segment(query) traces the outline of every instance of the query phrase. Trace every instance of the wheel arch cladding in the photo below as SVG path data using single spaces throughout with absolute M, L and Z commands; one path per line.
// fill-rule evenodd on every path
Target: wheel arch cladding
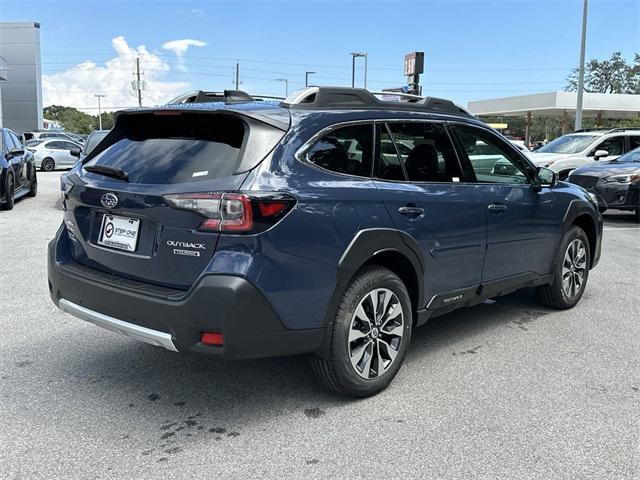
M 370 265 L 379 265 L 390 269 L 402 279 L 409 291 L 414 311 L 419 310 L 423 303 L 423 269 L 424 262 L 419 248 L 410 246 L 416 241 L 405 234 L 394 229 L 367 229 L 358 232 L 347 247 L 338 264 L 336 285 L 325 315 L 325 326 L 331 322 L 338 304 L 351 279 L 363 268 Z
M 421 308 L 420 303 L 420 283 L 418 274 L 414 266 L 408 258 L 397 250 L 390 248 L 375 253 L 371 258 L 360 267 L 359 271 L 366 267 L 374 265 L 384 267 L 392 271 L 402 280 L 406 287 L 411 301 L 412 309 L 414 314 Z M 417 315 L 414 315 L 413 322 L 417 321 Z
M 596 225 L 592 217 L 588 213 L 584 213 L 579 215 L 572 221 L 572 225 L 578 226 L 580 228 L 584 231 L 587 237 L 589 243 L 590 251 L 590 267 L 593 266 L 594 256 L 596 250 L 597 240 L 597 230 Z

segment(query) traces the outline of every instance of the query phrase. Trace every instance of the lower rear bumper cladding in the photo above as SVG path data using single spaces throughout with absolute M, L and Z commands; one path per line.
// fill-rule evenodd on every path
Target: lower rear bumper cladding
M 315 352 L 321 346 L 325 329 L 290 330 L 285 327 L 263 294 L 249 281 L 240 277 L 224 275 L 205 275 L 182 297 L 162 298 L 120 288 L 75 274 L 64 262 L 74 262 L 58 252 L 66 245 L 60 245 L 61 235 L 49 243 L 48 260 L 48 273 L 50 294 L 54 303 L 62 310 L 90 323 L 172 351 L 201 353 L 226 359 L 245 359 Z M 220 332 L 224 334 L 224 343 L 221 347 L 204 345 L 200 341 L 203 332 Z

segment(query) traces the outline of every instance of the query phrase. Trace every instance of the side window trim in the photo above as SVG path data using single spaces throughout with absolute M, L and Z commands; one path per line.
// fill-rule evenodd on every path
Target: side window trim
M 408 174 L 406 168 L 405 163 L 402 158 L 402 156 L 398 148 L 395 137 L 389 127 L 388 122 L 384 122 L 384 127 L 391 140 L 395 150 L 397 159 L 402 170 L 404 178 L 403 182 L 410 182 Z
M 314 168 L 337 175 L 361 179 L 367 179 L 371 180 L 373 175 L 373 169 L 375 158 L 372 158 L 368 176 L 340 172 L 331 170 L 315 164 L 308 159 L 308 154 L 318 142 L 328 135 L 340 129 L 356 126 L 368 125 L 371 129 L 371 139 L 372 143 L 370 147 L 373 156 L 376 143 L 376 137 L 375 120 L 370 119 L 360 120 L 349 121 L 333 124 L 318 131 L 309 138 L 294 154 L 294 158 L 299 161 Z
M 498 142 L 507 147 L 506 151 L 509 153 L 508 158 L 511 161 L 515 161 L 516 164 L 523 169 L 527 180 L 527 184 L 531 186 L 535 184 L 535 178 L 532 178 L 533 174 L 533 167 L 530 163 L 519 150 L 509 144 L 498 137 L 495 133 L 488 129 L 478 125 L 455 121 L 448 122 L 451 126 L 453 131 L 452 133 L 457 139 L 455 146 L 460 149 L 460 153 L 471 166 L 471 162 L 468 155 L 462 146 L 462 142 L 459 138 L 455 129 L 456 124 L 469 128 L 476 129 L 496 138 Z M 476 181 L 473 183 L 486 185 L 495 184 L 505 186 L 511 185 L 516 186 L 522 186 L 523 184 L 519 183 L 483 182 L 478 181 L 476 176 Z
M 405 167 L 403 163 L 393 136 L 385 120 L 379 120 L 374 122 L 375 141 L 374 150 L 374 156 L 372 168 L 372 179 L 390 182 L 396 182 L 405 183 L 409 182 Z M 380 161 L 380 155 L 382 155 L 381 142 L 381 131 L 383 127 L 389 136 L 393 145 L 399 165 L 401 166 L 403 173 L 404 179 L 400 180 L 385 179 L 376 175 L 378 169 L 378 165 Z

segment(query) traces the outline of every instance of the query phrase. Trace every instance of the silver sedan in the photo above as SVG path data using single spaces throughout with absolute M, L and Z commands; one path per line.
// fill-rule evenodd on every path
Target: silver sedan
M 41 141 L 34 141 L 30 144 L 27 144 L 27 148 L 33 152 L 35 160 L 35 165 L 43 171 L 51 171 L 57 168 L 71 168 L 79 158 L 71 154 L 71 150 L 82 150 L 82 145 L 63 138 L 54 138 Z

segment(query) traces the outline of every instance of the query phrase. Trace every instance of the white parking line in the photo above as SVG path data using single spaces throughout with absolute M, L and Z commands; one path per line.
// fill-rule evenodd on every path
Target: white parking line
M 628 230 L 636 230 L 640 229 L 640 227 L 615 227 L 611 228 L 605 228 L 602 230 L 607 231 Z

